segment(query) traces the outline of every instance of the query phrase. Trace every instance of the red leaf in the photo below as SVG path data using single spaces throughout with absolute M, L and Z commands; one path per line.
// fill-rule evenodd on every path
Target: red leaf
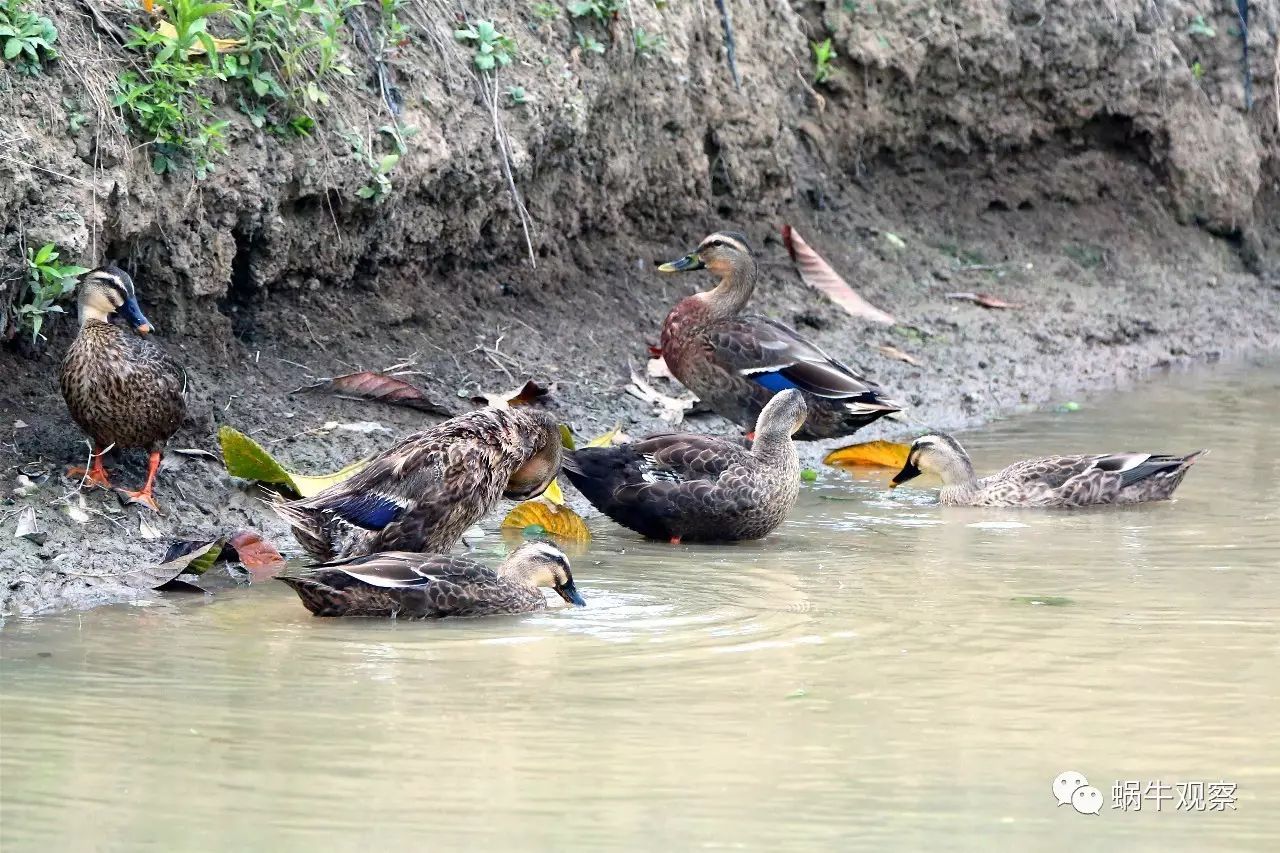
M 256 582 L 273 577 L 286 567 L 286 562 L 277 549 L 255 532 L 250 530 L 240 530 L 229 539 L 227 545 L 236 552 L 237 558 L 250 573 L 252 580 Z
M 406 407 L 447 417 L 453 413 L 429 400 L 421 389 L 397 377 L 371 371 L 361 371 L 324 380 L 296 390 L 303 391 L 326 391 L 342 397 L 380 402 L 385 404 Z
M 946 298 L 968 301 L 989 309 L 1016 309 L 1022 306 L 1018 303 L 1011 303 L 999 298 L 985 293 L 967 292 L 946 293 Z
M 789 224 L 782 227 L 783 239 L 789 253 L 796 264 L 802 280 L 811 287 L 821 292 L 837 305 L 852 315 L 873 322 L 893 326 L 896 322 L 892 316 L 871 304 L 850 287 L 838 273 L 814 250 L 804 240 Z

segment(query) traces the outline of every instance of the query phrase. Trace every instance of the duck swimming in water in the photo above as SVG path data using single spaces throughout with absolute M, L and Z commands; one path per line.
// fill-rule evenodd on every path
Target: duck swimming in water
M 545 542 L 529 542 L 516 549 L 496 570 L 462 557 L 398 552 L 384 552 L 320 565 L 301 575 L 276 577 L 294 589 L 308 610 L 317 616 L 376 617 L 406 619 L 427 619 L 524 613 L 546 609 L 546 600 L 539 588 L 552 588 L 564 601 L 580 607 L 586 603 L 576 588 L 568 559 L 559 549 Z
M 356 474 L 308 499 L 276 502 L 274 509 L 292 526 L 295 537 L 309 556 L 320 562 L 387 551 L 446 553 L 468 528 L 494 507 L 501 496 L 518 501 L 536 497 L 546 490 L 558 472 L 561 456 L 560 429 L 552 416 L 523 408 L 477 410 L 408 436 L 374 458 Z
M 978 478 L 966 450 L 952 436 L 937 433 L 917 438 L 911 445 L 905 466 L 891 481 L 892 489 L 923 474 L 935 474 L 943 480 L 940 501 L 943 505 L 1003 507 L 1077 507 L 1114 504 L 1128 504 L 1169 499 L 1192 464 L 1207 451 L 1202 450 L 1181 457 L 1143 453 L 1055 456 L 1017 462 L 990 476 Z
M 622 525 L 652 539 L 707 542 L 760 539 L 781 525 L 798 499 L 801 466 L 792 436 L 803 425 L 807 411 L 803 393 L 791 388 L 773 396 L 761 413 L 750 450 L 739 442 L 701 434 L 660 434 L 618 447 L 581 449 L 567 453 L 562 469 L 576 488 L 599 510 Z
M 159 512 L 153 489 L 165 444 L 181 426 L 186 412 L 186 376 L 181 366 L 145 336 L 154 329 L 139 307 L 133 280 L 125 271 L 110 263 L 85 274 L 78 288 L 77 302 L 80 330 L 64 358 L 59 377 L 61 390 L 71 416 L 93 441 L 92 460 L 87 470 L 82 467 L 69 469 L 66 476 L 103 488 L 113 488 L 102 459 L 108 449 L 146 449 L 150 456 L 145 484 L 137 491 L 120 491 L 129 501 Z M 134 332 L 109 322 L 110 316 L 123 315 Z
M 795 438 L 813 440 L 848 435 L 886 415 L 901 410 L 901 405 L 885 397 L 880 386 L 834 359 L 787 326 L 759 315 L 742 314 L 756 285 L 759 269 L 743 234 L 722 231 L 709 236 L 689 255 L 658 267 L 663 273 L 706 269 L 722 277 L 716 288 L 685 298 L 672 309 L 664 322 L 661 341 L 662 355 L 672 374 L 715 412 L 751 431 L 766 403 L 781 390 L 796 389 L 803 391 L 810 415 Z

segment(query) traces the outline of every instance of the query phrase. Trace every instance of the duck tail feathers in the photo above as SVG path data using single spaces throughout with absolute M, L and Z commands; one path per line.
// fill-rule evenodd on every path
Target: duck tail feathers
M 333 559 L 336 555 L 326 530 L 325 519 L 322 511 L 308 505 L 303 501 L 291 501 L 278 495 L 272 502 L 272 508 L 280 518 L 290 525 L 294 536 L 309 556 L 319 563 Z

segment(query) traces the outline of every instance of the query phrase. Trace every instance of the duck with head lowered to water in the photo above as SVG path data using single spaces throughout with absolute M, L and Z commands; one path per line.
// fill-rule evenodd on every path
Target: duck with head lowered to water
M 879 385 L 858 374 L 785 325 L 762 316 L 742 313 L 754 290 L 758 276 L 757 263 L 743 234 L 729 231 L 708 235 L 692 253 L 658 267 L 663 273 L 706 269 L 722 278 L 713 290 L 695 294 L 679 302 L 669 313 L 662 328 L 661 353 L 672 374 L 718 414 L 752 431 L 765 404 L 778 392 L 795 388 L 804 394 L 809 417 L 795 438 L 809 440 L 846 436 L 884 416 L 900 410 L 901 405 L 885 397 Z

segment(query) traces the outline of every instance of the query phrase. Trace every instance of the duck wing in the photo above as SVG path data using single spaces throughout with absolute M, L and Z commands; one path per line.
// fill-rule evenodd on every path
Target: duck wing
M 704 332 L 713 358 L 724 367 L 774 392 L 794 387 L 818 397 L 876 404 L 880 409 L 897 405 L 882 398 L 882 389 L 877 383 L 857 373 L 784 324 L 759 315 L 746 315 L 714 324 Z
M 1178 473 L 1197 458 L 1203 450 L 1186 456 L 1128 452 L 1110 454 L 1058 456 L 1015 463 L 996 476 L 996 479 L 1014 480 L 1063 495 L 1099 489 L 1116 492 L 1156 476 Z

